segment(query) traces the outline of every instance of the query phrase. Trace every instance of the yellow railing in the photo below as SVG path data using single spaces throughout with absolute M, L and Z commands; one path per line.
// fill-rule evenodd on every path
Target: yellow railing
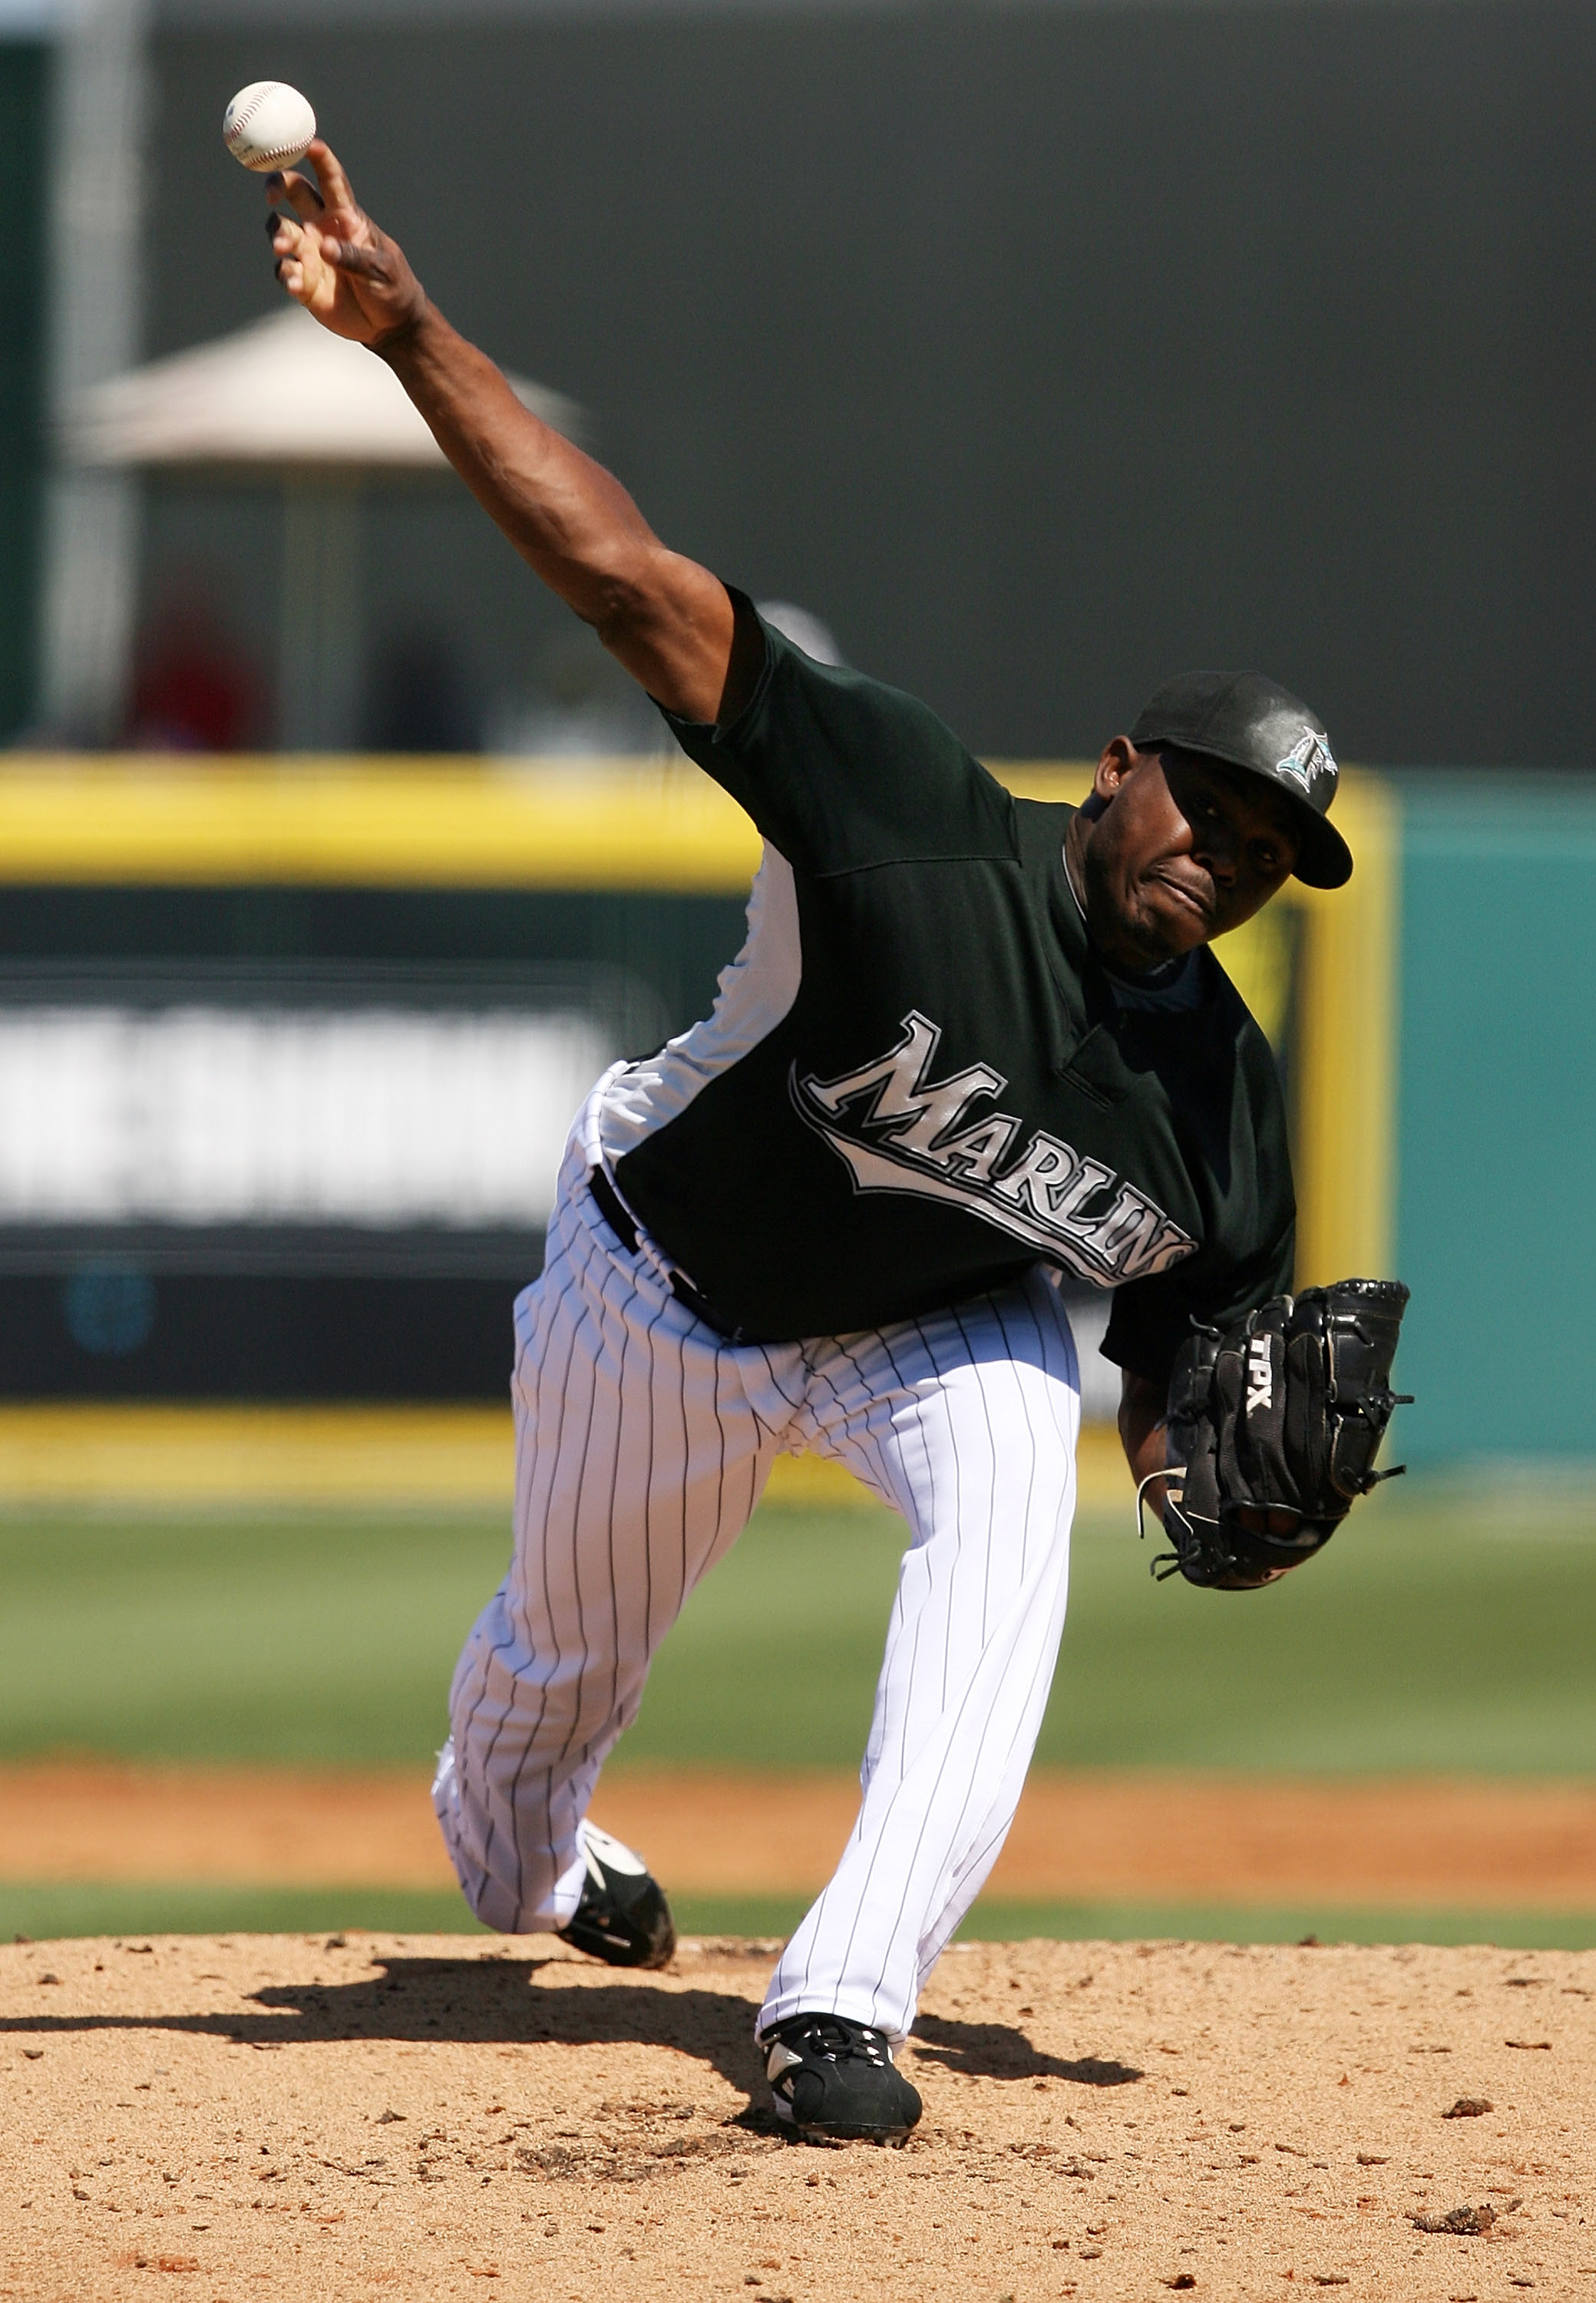
M 607 888 L 713 893 L 746 888 L 759 860 L 759 836 L 734 801 L 688 763 L 584 760 L 575 763 L 294 757 L 228 759 L 18 757 L 0 777 L 0 881 L 187 884 L 327 884 L 437 887 Z
M 1297 1037 L 1301 1069 L 1296 1090 L 1299 1285 L 1321 1284 L 1348 1275 L 1385 1277 L 1393 1270 L 1396 1159 L 1401 822 L 1395 793 L 1376 776 L 1348 773 L 1337 799 L 1336 820 L 1355 854 L 1353 880 L 1341 890 L 1318 891 L 1291 884 L 1305 917 Z

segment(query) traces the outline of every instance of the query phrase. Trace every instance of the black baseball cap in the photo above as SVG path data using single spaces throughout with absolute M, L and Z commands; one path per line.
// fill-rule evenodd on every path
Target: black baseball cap
M 1310 886 L 1330 889 L 1344 885 L 1353 872 L 1353 857 L 1342 835 L 1327 820 L 1340 775 L 1323 724 L 1300 700 L 1259 673 L 1199 671 L 1182 674 L 1162 686 L 1147 703 L 1128 734 L 1139 751 L 1165 744 L 1224 762 L 1266 780 L 1290 801 L 1300 843 L 1294 875 Z

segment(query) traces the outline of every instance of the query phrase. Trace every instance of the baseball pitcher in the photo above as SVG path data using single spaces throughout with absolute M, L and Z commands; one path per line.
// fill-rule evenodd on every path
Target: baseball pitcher
M 461 1655 L 434 1798 L 470 1906 L 502 1931 L 552 1930 L 617 1965 L 659 1965 L 674 1944 L 667 1903 L 640 1860 L 587 1820 L 603 1761 L 638 1710 L 652 1655 L 695 1585 L 745 1527 L 780 1452 L 802 1448 L 841 1461 L 908 1526 L 852 1832 L 833 1877 L 781 1956 L 757 2021 L 778 2116 L 799 2134 L 901 2141 L 921 2104 L 893 2063 L 925 1981 L 1003 1845 L 1043 1716 L 1064 1618 L 1079 1408 L 1078 1367 L 1058 1277 L 1114 1291 L 1105 1353 L 1122 1368 L 1124 1446 L 1195 1582 L 1256 1585 L 1307 1553 L 1372 1477 L 1372 1446 L 1340 1449 L 1338 1489 L 1315 1459 L 1287 1494 L 1282 1438 L 1267 1462 L 1246 1437 L 1317 1354 L 1319 1423 L 1336 1437 L 1350 1410 L 1325 1367 L 1358 1376 L 1362 1430 L 1376 1438 L 1395 1324 L 1387 1297 L 1327 1301 L 1306 1338 L 1291 1326 L 1294 1204 L 1280 1088 L 1269 1046 L 1208 948 L 1296 876 L 1319 888 L 1345 882 L 1352 857 L 1327 815 L 1338 777 L 1323 724 L 1292 696 L 1252 672 L 1174 679 L 1103 751 L 1081 808 L 1013 798 L 925 704 L 849 670 L 818 665 L 762 620 L 746 596 L 659 542 L 617 481 L 521 406 L 493 363 L 454 333 L 319 141 L 314 168 L 267 180 L 276 273 L 291 297 L 391 366 L 483 509 L 656 703 L 684 750 L 748 812 L 764 841 L 742 947 L 705 1021 L 597 1081 L 570 1130 L 542 1276 L 515 1303 L 516 1499 L 514 1558 Z M 1221 1431 L 1186 1514 L 1165 1426 L 1178 1359 L 1182 1444 Z M 805 1663 L 770 1624 L 770 1700 Z

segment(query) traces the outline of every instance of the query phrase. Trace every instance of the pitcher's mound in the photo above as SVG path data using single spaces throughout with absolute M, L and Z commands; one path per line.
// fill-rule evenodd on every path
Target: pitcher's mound
M 1229 2302 L 1334 2288 L 1401 2303 L 1596 2294 L 1596 2197 L 1591 2175 L 1596 1955 L 1450 1950 L 1032 1943 L 956 1948 L 937 1969 L 906 2065 L 925 2099 L 925 2121 L 902 2152 L 789 2147 L 773 2130 L 750 2030 L 774 1945 L 725 1940 L 688 1944 L 668 1974 L 637 1978 L 594 1965 L 546 1939 L 315 1937 L 73 1941 L 1 1950 L 0 2292 L 46 2303 L 168 2294 L 211 2302 L 501 2296 L 562 2303 L 651 2303 L 746 2295 L 752 2303 L 1146 2297 L 1186 2290 Z

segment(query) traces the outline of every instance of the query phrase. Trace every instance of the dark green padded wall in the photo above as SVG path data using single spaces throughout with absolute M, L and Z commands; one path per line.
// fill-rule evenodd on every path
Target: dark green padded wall
M 26 725 L 32 711 L 42 434 L 47 50 L 37 43 L 0 41 L 0 199 L 7 224 L 0 246 L 0 743 Z

